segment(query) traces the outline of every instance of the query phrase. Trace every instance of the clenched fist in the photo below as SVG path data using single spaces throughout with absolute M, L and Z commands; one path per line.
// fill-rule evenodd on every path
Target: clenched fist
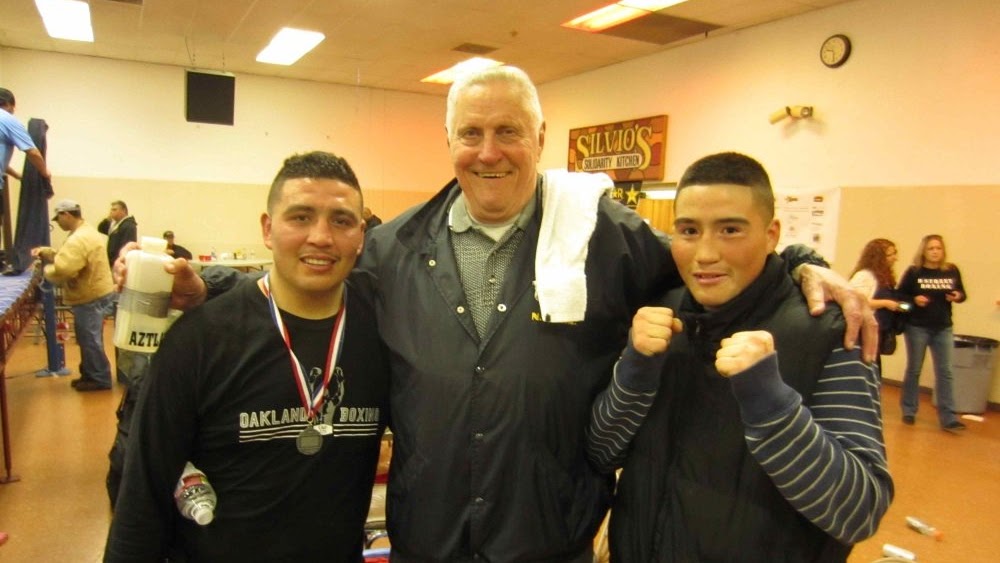
M 683 328 L 680 320 L 675 318 L 672 310 L 664 307 L 643 307 L 638 310 L 634 318 L 631 330 L 631 340 L 636 351 L 648 357 L 664 353 L 668 346 L 672 335 L 681 332 Z
M 770 354 L 774 352 L 774 344 L 772 335 L 766 331 L 745 331 L 735 333 L 731 337 L 722 339 L 720 348 L 717 352 L 715 365 L 718 372 L 725 377 L 730 377 L 745 370 Z

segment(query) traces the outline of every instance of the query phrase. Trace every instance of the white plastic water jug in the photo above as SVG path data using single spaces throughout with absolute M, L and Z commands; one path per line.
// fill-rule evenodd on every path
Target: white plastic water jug
M 123 290 L 119 298 L 113 342 L 117 348 L 138 352 L 151 353 L 156 351 L 172 320 L 168 312 L 173 276 L 164 270 L 164 264 L 173 259 L 166 253 L 166 241 L 155 237 L 141 237 L 140 249 L 130 250 L 126 255 L 127 274 Z

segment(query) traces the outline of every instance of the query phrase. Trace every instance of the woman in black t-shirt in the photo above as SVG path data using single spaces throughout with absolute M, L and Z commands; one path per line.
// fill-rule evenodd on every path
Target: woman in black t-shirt
M 914 425 L 918 407 L 919 380 L 926 348 L 930 348 L 935 370 L 935 391 L 940 426 L 943 430 L 954 432 L 965 430 L 965 425 L 958 420 L 954 407 L 951 361 L 953 345 L 952 316 L 952 303 L 964 302 L 967 298 L 958 267 L 946 260 L 945 245 L 941 236 L 932 234 L 923 238 L 913 263 L 902 276 L 898 290 L 908 300 L 914 304 L 904 333 L 907 352 L 907 364 L 904 378 L 901 402 L 904 423 Z

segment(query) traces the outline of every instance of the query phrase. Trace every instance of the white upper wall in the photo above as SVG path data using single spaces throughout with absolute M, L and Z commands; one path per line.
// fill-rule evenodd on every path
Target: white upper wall
M 758 158 L 768 169 L 777 188 L 883 185 L 1000 184 L 1000 168 L 995 163 L 1000 136 L 1000 36 L 994 31 L 1000 23 L 1000 3 L 995 0 L 859 0 L 714 38 L 539 87 L 547 122 L 546 147 L 541 161 L 544 168 L 566 167 L 569 129 L 660 114 L 669 115 L 665 181 L 676 181 L 686 166 L 701 156 L 724 150 L 738 150 Z M 845 33 L 853 41 L 853 54 L 844 66 L 831 70 L 819 62 L 820 42 L 834 33 Z M 814 119 L 770 125 L 768 115 L 785 105 L 813 105 L 816 112 Z
M 48 155 L 55 176 L 93 178 L 128 178 L 161 180 L 269 184 L 284 158 L 293 153 L 319 149 L 331 151 L 347 158 L 365 187 L 425 191 L 444 184 L 451 173 L 444 136 L 444 99 L 439 97 L 249 75 L 236 75 L 235 126 L 188 123 L 185 119 L 185 72 L 184 68 L 15 49 L 1 49 L 0 64 L 4 85 L 18 96 L 17 115 L 24 122 L 35 116 L 50 124 Z
M 777 186 L 814 188 L 853 185 L 997 184 L 1000 172 L 991 153 L 1000 143 L 1000 74 L 1000 37 L 992 31 L 1000 21 L 1000 3 L 993 0 L 860 0 L 717 37 L 539 87 L 548 127 L 542 167 L 565 167 L 568 133 L 571 128 L 663 113 L 669 115 L 666 181 L 675 180 L 687 164 L 706 154 L 727 149 L 744 151 L 765 162 Z M 50 124 L 50 159 L 57 176 L 143 178 L 162 180 L 267 183 L 287 154 L 310 149 L 332 150 L 348 158 L 366 188 L 433 191 L 452 175 L 443 132 L 444 100 L 439 97 L 237 74 L 235 127 L 195 124 L 184 121 L 184 68 L 0 48 L 0 80 L 18 95 L 18 118 L 42 117 Z M 855 45 L 850 60 L 840 69 L 828 69 L 819 62 L 819 43 L 833 33 L 846 33 Z M 816 106 L 815 118 L 769 125 L 767 117 L 778 108 L 796 104 Z

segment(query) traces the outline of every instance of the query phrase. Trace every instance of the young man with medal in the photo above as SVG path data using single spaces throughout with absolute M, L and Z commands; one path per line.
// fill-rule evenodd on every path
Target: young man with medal
M 171 329 L 152 362 L 131 433 L 123 478 L 104 561 L 285 561 L 302 558 L 326 561 L 358 561 L 382 434 L 388 421 L 388 363 L 377 333 L 370 281 L 360 273 L 349 275 L 364 244 L 363 199 L 357 179 L 346 161 L 329 153 L 315 152 L 288 158 L 272 185 L 261 221 L 264 244 L 273 251 L 274 266 L 262 279 L 244 279 L 234 290 L 184 315 Z M 180 517 L 172 493 L 187 460 L 206 473 L 218 496 L 214 520 L 205 527 Z

